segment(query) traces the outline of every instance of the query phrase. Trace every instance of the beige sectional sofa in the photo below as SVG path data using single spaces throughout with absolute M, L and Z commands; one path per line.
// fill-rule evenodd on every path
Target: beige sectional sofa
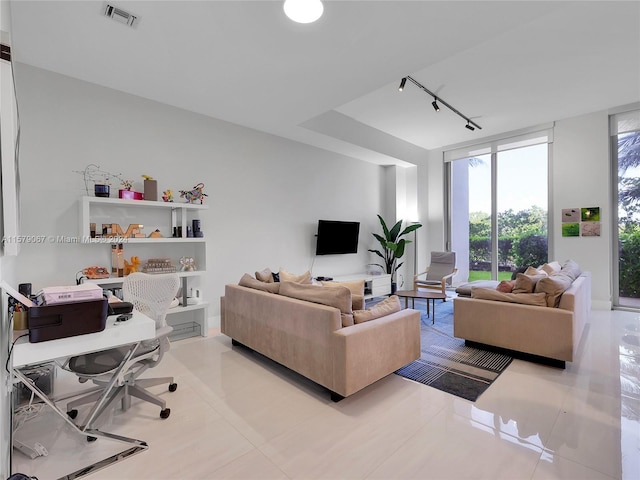
M 327 388 L 334 401 L 353 394 L 420 357 L 420 312 L 411 309 L 398 311 L 400 303 L 396 296 L 377 309 L 352 311 L 351 292 L 346 286 L 331 287 L 325 286 L 299 285 L 293 282 L 277 282 L 262 286 L 246 276 L 240 285 L 227 285 L 221 301 L 221 332 L 232 339 L 234 344 L 241 344 L 254 350 Z
M 525 354 L 527 358 L 564 368 L 567 361 L 573 362 L 586 324 L 588 320 L 591 306 L 591 278 L 589 272 L 582 272 L 574 262 L 567 261 L 559 270 L 543 275 L 532 275 L 518 274 L 521 286 L 527 284 L 533 291 L 525 293 L 505 293 L 490 287 L 471 287 L 471 297 L 459 296 L 454 299 L 454 336 L 465 340 L 469 343 L 487 345 Z

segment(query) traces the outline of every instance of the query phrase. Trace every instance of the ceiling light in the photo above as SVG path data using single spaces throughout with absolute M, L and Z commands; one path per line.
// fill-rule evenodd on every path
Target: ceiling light
M 459 111 L 440 97 L 436 96 L 436 94 L 432 92 L 410 76 L 407 76 L 402 78 L 400 85 L 399 90 L 402 91 L 407 80 L 408 80 L 429 95 L 435 99 L 432 103 L 433 108 L 438 112 L 440 109 L 438 102 L 446 107 L 462 118 L 467 121 L 466 128 L 472 131 L 476 129 L 482 129 L 482 127 L 468 117 L 464 115 Z
M 312 23 L 319 19 L 323 13 L 323 3 L 319 0 L 285 0 L 283 7 L 285 14 L 292 20 L 299 23 Z

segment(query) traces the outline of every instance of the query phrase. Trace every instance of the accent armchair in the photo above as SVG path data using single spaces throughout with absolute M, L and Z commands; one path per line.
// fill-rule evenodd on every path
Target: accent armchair
M 456 262 L 456 256 L 455 252 L 431 252 L 431 262 L 424 272 L 419 273 L 414 276 L 414 291 L 421 288 L 438 290 L 446 295 L 446 286 L 451 284 L 453 276 L 457 273 Z M 420 277 L 426 274 L 425 279 Z

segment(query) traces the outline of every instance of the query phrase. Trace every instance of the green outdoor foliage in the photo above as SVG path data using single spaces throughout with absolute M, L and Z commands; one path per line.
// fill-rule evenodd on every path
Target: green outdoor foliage
M 515 212 L 511 209 L 498 213 L 498 258 L 500 269 L 505 270 L 525 265 L 541 265 L 547 262 L 548 258 L 547 231 L 547 212 L 540 207 L 534 206 L 526 210 Z M 469 258 L 471 270 L 487 270 L 491 260 L 491 218 L 489 214 L 482 212 L 472 212 L 469 216 Z
M 468 281 L 471 282 L 477 280 L 491 280 L 491 271 L 483 271 L 475 270 L 469 272 Z M 498 281 L 507 280 L 511 280 L 512 272 L 498 272 Z
M 618 180 L 619 202 L 619 293 L 620 297 L 640 298 L 640 223 L 638 219 L 640 215 L 640 177 L 622 177 L 628 170 L 640 166 L 640 132 L 636 131 L 618 135 L 618 169 L 620 173 Z
M 383 260 L 384 264 L 371 264 L 381 267 L 385 273 L 392 275 L 392 281 L 394 281 L 396 272 L 403 264 L 397 262 L 404 254 L 406 245 L 412 242 L 401 237 L 416 230 L 422 226 L 421 224 L 414 224 L 407 226 L 404 230 L 400 231 L 402 224 L 402 220 L 400 220 L 389 230 L 383 218 L 379 214 L 378 216 L 384 236 L 374 233 L 373 236 L 377 239 L 381 246 L 381 250 L 371 249 L 368 251 L 374 253 Z

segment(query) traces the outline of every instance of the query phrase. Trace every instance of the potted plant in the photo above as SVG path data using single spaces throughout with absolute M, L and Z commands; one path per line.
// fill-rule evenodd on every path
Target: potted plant
M 378 218 L 382 227 L 384 236 L 374 233 L 373 236 L 377 239 L 381 246 L 381 250 L 373 249 L 368 250 L 383 259 L 384 264 L 370 264 L 381 267 L 385 273 L 390 274 L 392 283 L 391 290 L 394 294 L 397 288 L 396 277 L 397 270 L 403 265 L 403 262 L 399 263 L 397 262 L 404 255 L 406 243 L 407 244 L 412 242 L 402 237 L 416 230 L 423 225 L 417 223 L 407 226 L 404 230 L 400 231 L 402 227 L 402 220 L 400 220 L 389 230 L 386 223 L 382 217 L 378 214 Z

